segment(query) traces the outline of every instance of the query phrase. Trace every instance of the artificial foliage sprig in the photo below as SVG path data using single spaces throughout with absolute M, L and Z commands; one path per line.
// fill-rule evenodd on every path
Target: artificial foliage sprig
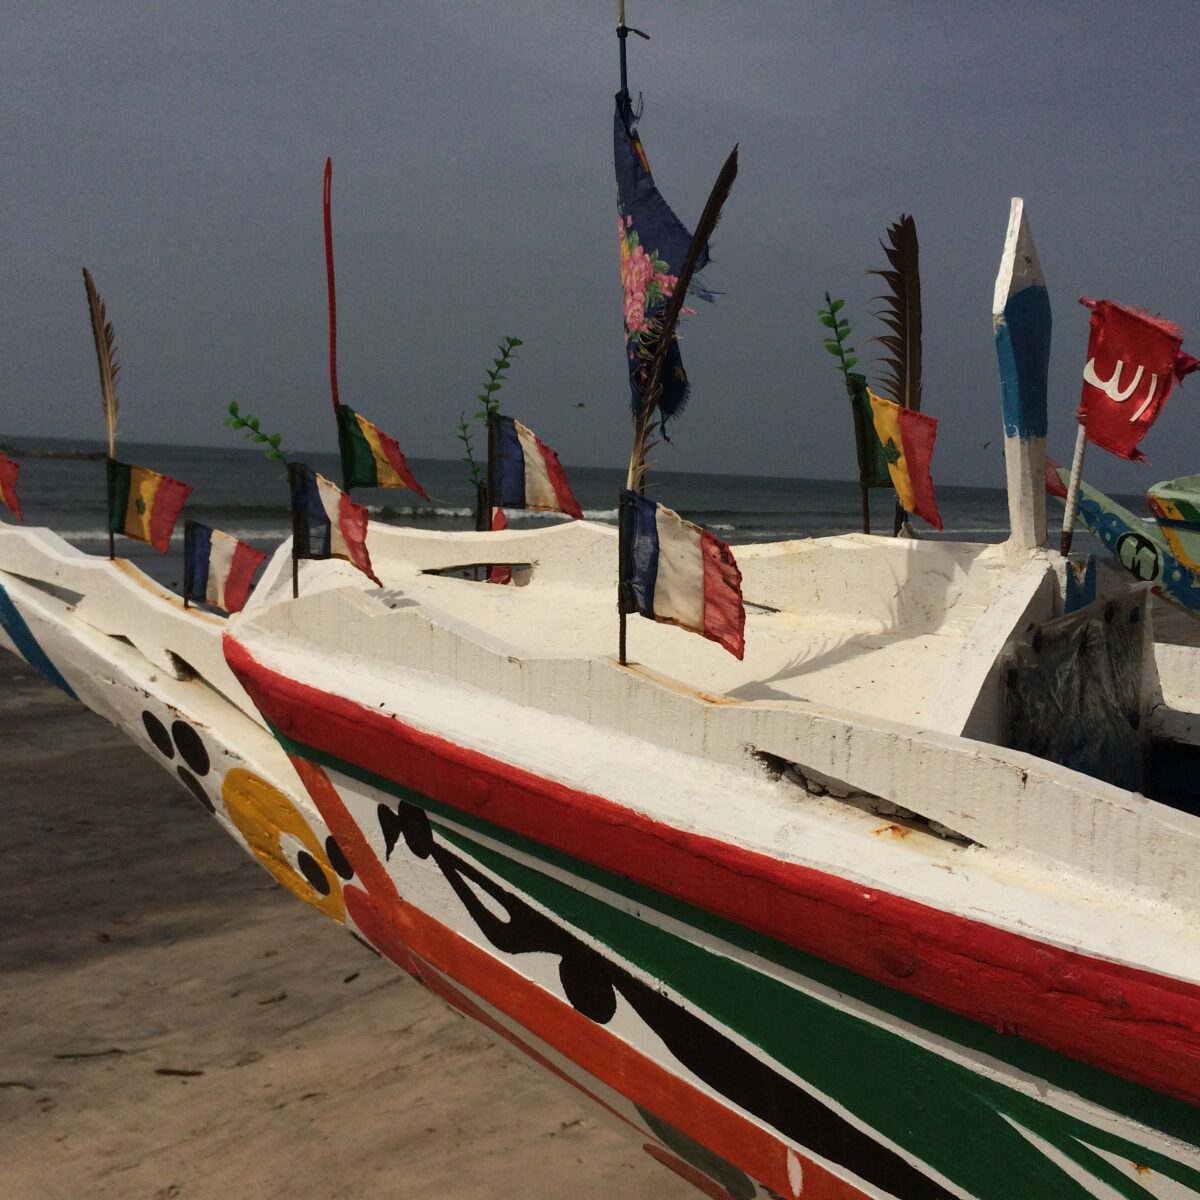
M 267 434 L 261 431 L 259 418 L 249 414 L 242 414 L 236 401 L 230 401 L 228 408 L 229 416 L 225 417 L 224 424 L 234 429 L 243 431 L 246 438 L 252 441 L 266 445 L 265 454 L 270 459 L 286 463 L 288 459 L 288 452 L 281 450 L 281 433 Z
M 824 339 L 825 350 L 838 359 L 838 363 L 833 369 L 842 371 L 848 393 L 853 395 L 854 389 L 851 377 L 851 370 L 858 362 L 854 348 L 847 343 L 852 329 L 848 320 L 837 315 L 845 305 L 845 299 L 832 299 L 827 291 L 825 295 L 826 308 L 817 311 L 822 325 L 831 331 L 831 335 Z
M 486 427 L 489 420 L 499 412 L 499 400 L 498 393 L 508 376 L 504 373 L 510 369 L 517 348 L 524 344 L 521 339 L 513 336 L 504 336 L 498 346 L 499 356 L 493 359 L 492 366 L 487 369 L 485 382 L 481 391 L 476 398 L 482 407 L 474 415 L 474 419 L 482 422 Z M 464 412 L 460 412 L 460 421 L 457 437 L 465 446 L 469 480 L 474 488 L 478 488 L 484 481 L 483 470 L 474 458 L 470 427 Z

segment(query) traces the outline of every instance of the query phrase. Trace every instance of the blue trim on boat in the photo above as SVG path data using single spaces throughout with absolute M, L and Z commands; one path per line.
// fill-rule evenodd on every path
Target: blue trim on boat
M 26 661 L 48 681 L 58 687 L 72 699 L 78 700 L 77 696 L 46 654 L 11 599 L 6 589 L 0 584 L 0 625 Z
M 1002 391 L 1002 409 L 1006 435 L 1026 442 L 1031 438 L 1045 438 L 1047 430 L 1047 383 L 1052 324 L 1051 309 L 1047 289 L 1041 285 L 1032 285 L 1009 297 L 1005 304 L 1002 318 L 996 325 L 996 340 Z

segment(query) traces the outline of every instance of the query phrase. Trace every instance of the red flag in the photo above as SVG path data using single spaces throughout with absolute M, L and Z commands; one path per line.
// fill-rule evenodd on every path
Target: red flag
M 1181 352 L 1182 337 L 1177 325 L 1108 301 L 1080 300 L 1091 309 L 1090 336 L 1078 417 L 1089 440 L 1118 456 L 1133 460 L 1145 460 L 1137 447 L 1171 393 L 1175 381 L 1196 369 L 1198 361 Z
M 1060 472 L 1060 465 L 1047 455 L 1044 464 L 1044 480 L 1047 493 L 1061 499 L 1066 499 L 1068 495 L 1067 485 L 1063 482 Z
M 0 452 L 0 501 L 10 509 L 17 519 L 23 521 L 22 514 L 16 488 L 17 481 L 20 470 L 20 465 Z
M 492 566 L 489 570 L 487 582 L 494 584 L 508 584 L 512 582 L 512 572 L 510 567 L 504 566 Z M 503 507 L 496 507 L 493 511 L 493 517 L 491 527 L 493 531 L 504 530 L 509 527 Z

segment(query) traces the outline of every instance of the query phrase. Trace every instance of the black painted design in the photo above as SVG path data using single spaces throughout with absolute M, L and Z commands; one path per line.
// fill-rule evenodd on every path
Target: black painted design
M 177 771 L 178 776 L 189 791 L 207 810 L 211 814 L 215 814 L 215 808 L 204 787 L 196 777 L 183 766 L 178 766 Z
M 335 838 L 330 834 L 325 841 L 325 850 L 331 864 L 339 876 L 344 880 L 351 880 L 354 875 L 353 869 L 346 858 Z
M 910 1163 L 690 1011 L 613 962 L 431 837 L 431 857 L 485 938 L 502 954 L 549 953 L 560 957 L 560 975 L 567 998 L 579 1012 L 602 1025 L 613 1018 L 618 993 L 661 1040 L 680 1063 L 729 1102 L 769 1124 L 784 1137 L 843 1167 L 899 1200 L 952 1200 L 951 1193 Z M 403 830 L 428 828 L 427 814 L 402 801 L 395 813 L 382 804 L 377 811 L 390 854 Z M 479 899 L 476 888 L 507 913 L 504 920 Z
M 320 864 L 306 850 L 300 850 L 297 855 L 297 865 L 300 871 L 313 888 L 322 896 L 326 896 L 330 893 L 331 887 L 329 880 Z
M 176 747 L 184 761 L 195 774 L 202 777 L 208 773 L 210 766 L 209 755 L 199 735 L 195 729 L 182 720 L 176 720 L 172 726 L 172 733 Z
M 394 813 L 387 805 L 378 805 L 377 815 L 385 844 L 385 860 L 389 860 L 401 834 L 410 852 L 419 859 L 429 858 L 434 846 L 432 831 L 425 810 L 402 801 Z
M 143 711 L 142 716 L 143 723 L 147 734 L 159 752 L 169 759 L 174 759 L 174 749 L 170 736 L 161 721 L 149 711 Z

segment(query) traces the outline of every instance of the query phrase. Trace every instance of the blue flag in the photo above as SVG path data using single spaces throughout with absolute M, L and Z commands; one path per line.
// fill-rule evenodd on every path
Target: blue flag
M 618 196 L 618 221 L 627 357 L 633 410 L 640 408 L 651 358 L 654 353 L 663 312 L 693 237 L 658 191 L 636 128 L 636 120 L 626 94 L 618 94 L 614 123 L 614 156 Z M 673 337 L 662 371 L 660 407 L 664 422 L 680 410 L 687 399 L 688 383 L 677 344 Z M 711 302 L 713 294 L 693 281 L 693 294 Z M 696 270 L 701 270 L 710 260 L 707 246 L 702 250 Z

